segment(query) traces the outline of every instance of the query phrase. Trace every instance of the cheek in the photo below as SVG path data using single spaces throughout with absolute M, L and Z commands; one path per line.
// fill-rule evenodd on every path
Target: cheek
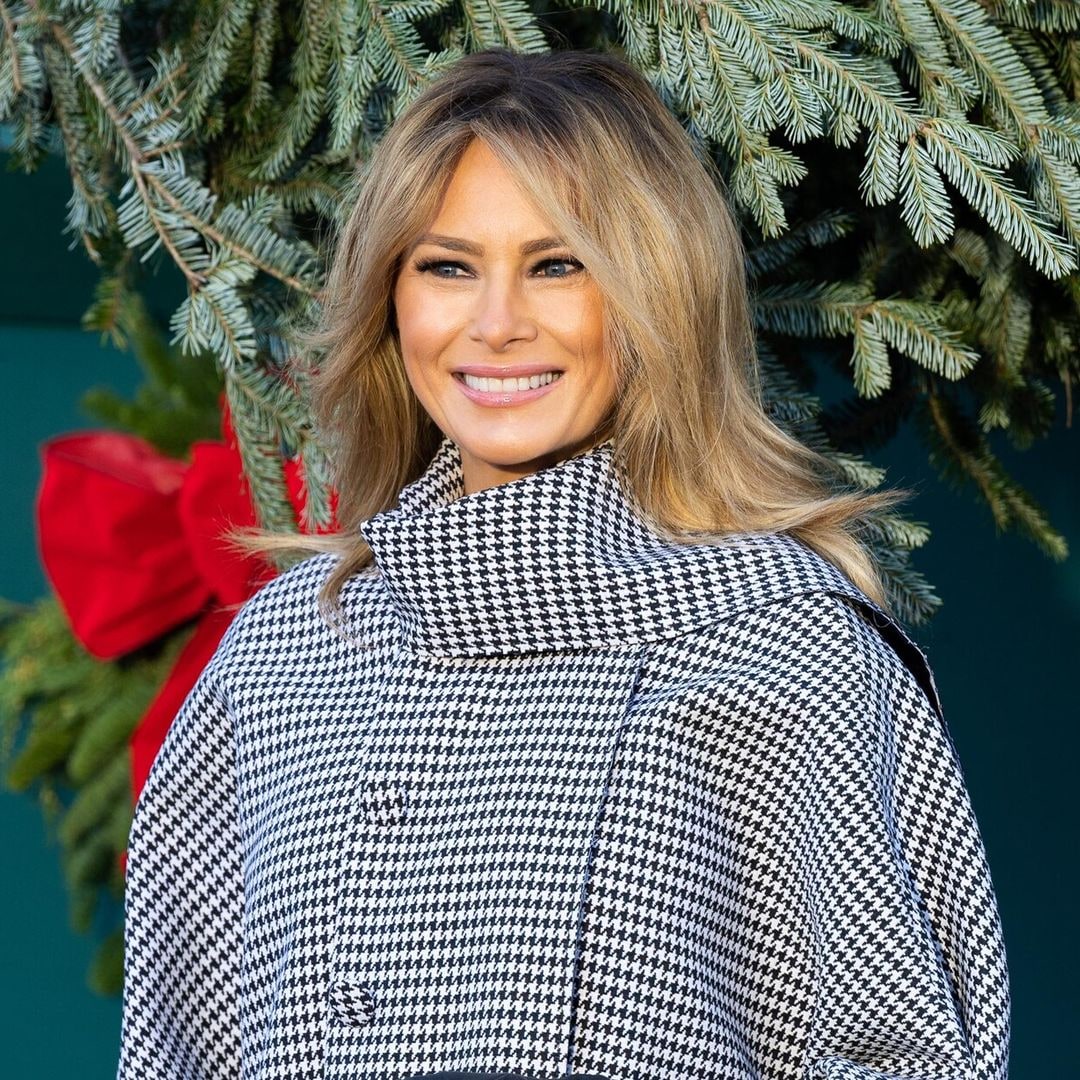
M 398 334 L 403 354 L 407 364 L 416 350 L 418 341 L 424 335 L 419 331 L 418 320 L 419 311 L 408 289 L 399 289 L 395 294 L 395 311 Z
M 591 364 L 606 366 L 607 362 L 604 352 L 603 330 L 604 326 L 602 300 L 597 293 L 585 297 L 581 306 L 579 317 L 581 352 Z
M 406 364 L 421 363 L 439 348 L 449 331 L 449 314 L 439 302 L 438 298 L 425 293 L 408 282 L 403 282 L 394 291 L 394 304 L 399 339 Z
M 604 315 L 602 297 L 595 289 L 586 299 L 582 307 L 580 321 L 580 351 L 586 362 L 590 376 L 590 399 L 600 408 L 607 409 L 617 392 L 617 382 L 614 371 L 606 352 L 604 338 Z
M 405 380 L 411 389 L 412 394 L 424 412 L 437 419 L 442 416 L 446 388 L 438 380 L 436 362 L 427 358 L 431 355 L 423 351 L 423 346 L 409 345 L 402 339 L 401 350 Z

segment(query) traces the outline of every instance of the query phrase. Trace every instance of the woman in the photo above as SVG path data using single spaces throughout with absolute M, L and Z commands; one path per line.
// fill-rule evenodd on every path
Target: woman
M 927 660 L 885 610 L 882 586 L 856 532 L 902 494 L 833 491 L 820 474 L 824 460 L 776 427 L 761 405 L 738 232 L 712 174 L 642 76 L 612 56 L 577 53 L 523 56 L 495 49 L 464 58 L 411 103 L 378 147 L 338 245 L 316 346 L 315 410 L 336 465 L 341 535 L 306 539 L 308 556 L 267 585 L 240 610 L 174 722 L 137 805 L 129 847 L 122 1078 L 393 1078 L 455 1070 L 543 1077 L 583 1074 L 616 1080 L 794 1078 L 1005 1078 L 1010 1004 L 1000 922 L 982 844 Z

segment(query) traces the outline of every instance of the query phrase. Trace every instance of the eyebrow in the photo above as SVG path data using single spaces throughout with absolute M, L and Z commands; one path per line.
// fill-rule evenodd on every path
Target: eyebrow
M 446 235 L 426 233 L 420 236 L 412 246 L 411 250 L 424 243 L 430 244 L 476 256 L 483 255 L 483 247 L 461 238 Z M 526 242 L 520 246 L 520 254 L 526 256 L 543 251 L 566 246 L 564 241 L 558 237 L 548 236 Z

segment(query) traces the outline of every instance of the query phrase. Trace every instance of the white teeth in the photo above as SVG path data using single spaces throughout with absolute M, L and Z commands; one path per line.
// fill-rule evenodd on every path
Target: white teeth
M 561 372 L 552 371 L 526 377 L 504 379 L 479 377 L 463 372 L 463 379 L 469 387 L 486 392 L 511 392 L 522 391 L 548 384 L 561 376 Z

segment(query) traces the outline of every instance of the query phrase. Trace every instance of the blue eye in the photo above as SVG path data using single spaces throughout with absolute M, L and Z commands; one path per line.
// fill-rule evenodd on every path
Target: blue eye
M 572 276 L 577 270 L 581 270 L 584 268 L 582 263 L 575 259 L 571 258 L 549 258 L 539 263 L 537 269 L 553 265 L 562 265 L 575 268 L 568 273 L 555 274 L 558 278 Z
M 434 272 L 434 276 L 446 280 L 455 280 L 460 276 L 455 273 L 443 273 L 437 272 L 443 268 L 459 269 L 466 272 L 470 269 L 460 262 L 440 259 L 426 259 L 415 263 L 415 271 L 422 273 Z M 533 268 L 534 272 L 553 266 L 564 266 L 572 269 L 552 275 L 544 275 L 558 279 L 572 276 L 585 268 L 580 261 L 569 257 L 551 257 L 541 261 Z
M 430 271 L 438 267 L 456 267 L 461 269 L 465 269 L 460 263 L 443 260 L 429 259 L 417 263 L 415 268 L 418 272 L 425 273 Z M 451 275 L 435 274 L 436 277 L 441 277 L 452 278 L 458 275 Z

